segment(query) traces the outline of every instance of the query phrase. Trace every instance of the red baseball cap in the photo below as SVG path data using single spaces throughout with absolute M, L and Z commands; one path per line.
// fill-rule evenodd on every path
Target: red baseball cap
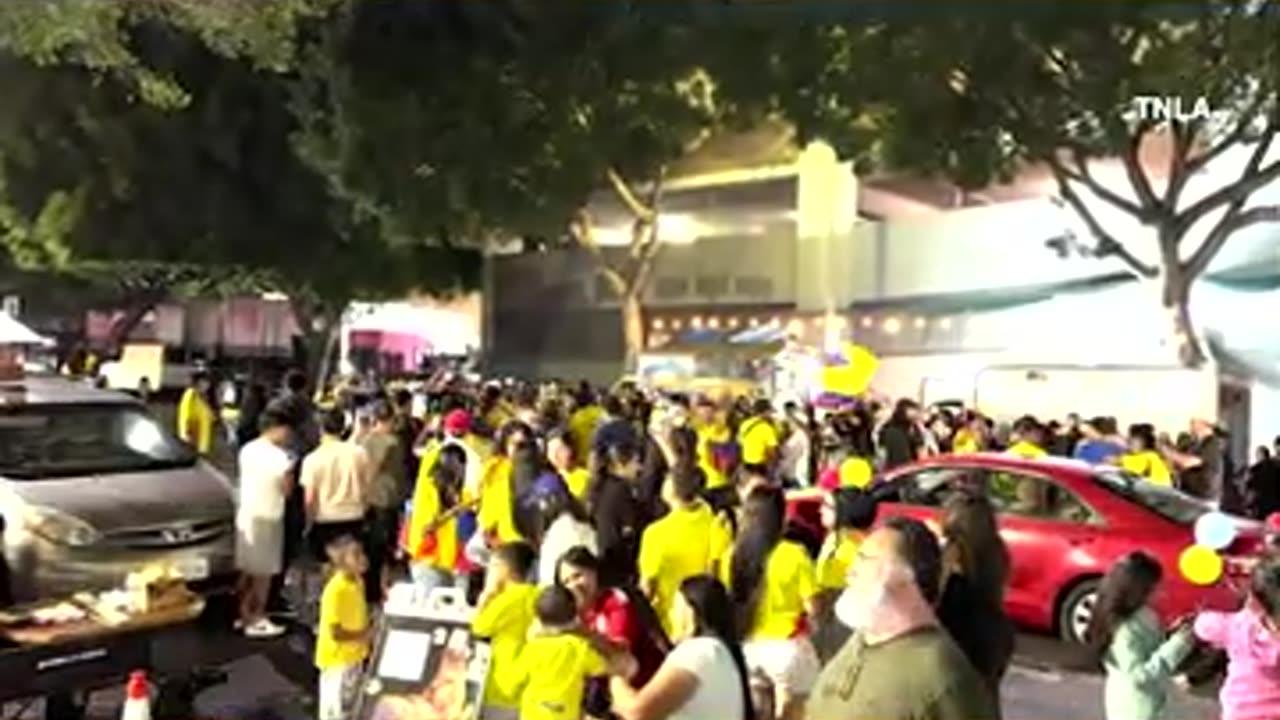
M 470 431 L 471 427 L 471 416 L 466 410 L 456 409 L 446 414 L 443 420 L 443 427 L 446 432 L 457 435 L 464 434 Z

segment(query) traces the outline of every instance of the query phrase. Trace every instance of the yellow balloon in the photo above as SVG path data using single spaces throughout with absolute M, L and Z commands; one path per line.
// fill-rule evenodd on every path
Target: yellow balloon
M 1222 558 L 1213 550 L 1205 546 L 1193 545 L 1182 552 L 1179 559 L 1179 569 L 1186 580 L 1194 585 L 1205 586 L 1212 585 L 1222 577 L 1224 570 L 1224 564 Z

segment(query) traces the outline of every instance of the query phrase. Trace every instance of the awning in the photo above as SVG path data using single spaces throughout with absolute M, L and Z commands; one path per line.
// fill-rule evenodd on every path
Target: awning
M 33 346 L 42 346 L 47 347 L 56 344 L 51 339 L 43 337 L 6 313 L 0 313 L 0 345 Z

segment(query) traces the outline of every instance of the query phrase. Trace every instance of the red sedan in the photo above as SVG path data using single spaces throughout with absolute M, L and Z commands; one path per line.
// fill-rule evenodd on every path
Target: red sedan
M 1154 606 L 1166 622 L 1201 608 L 1232 609 L 1239 606 L 1240 594 L 1236 588 L 1265 542 L 1261 523 L 1239 519 L 1237 540 L 1225 551 L 1227 576 L 1209 588 L 1192 585 L 1181 576 L 1177 561 L 1183 550 L 1194 543 L 1194 521 L 1212 508 L 1202 502 L 1167 487 L 1155 485 L 1118 469 L 1059 459 L 1033 461 L 1005 455 L 979 454 L 938 457 L 894 470 L 876 481 L 874 492 L 883 499 L 879 517 L 906 515 L 937 524 L 943 501 L 960 488 L 985 492 L 999 513 L 1000 530 L 1012 557 L 1005 609 L 1014 621 L 1029 628 L 1055 632 L 1067 640 L 1080 642 L 1091 616 L 1101 576 L 1122 556 L 1139 549 L 1157 558 L 1164 570 L 1164 579 Z M 788 497 L 792 534 L 812 544 L 820 539 L 820 491 L 796 491 Z

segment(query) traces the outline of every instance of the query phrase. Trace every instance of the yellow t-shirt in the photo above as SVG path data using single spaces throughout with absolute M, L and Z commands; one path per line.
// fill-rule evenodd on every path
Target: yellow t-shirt
M 512 468 L 510 460 L 500 456 L 495 456 L 486 462 L 480 483 L 482 488 L 478 516 L 478 524 L 482 531 L 496 535 L 499 544 L 524 540 L 519 530 L 515 527 L 510 483 Z
M 699 501 L 690 507 L 672 509 L 668 514 L 645 529 L 639 546 L 638 569 L 641 578 L 653 584 L 652 605 L 668 634 L 673 632 L 672 609 L 675 596 L 681 583 L 689 577 L 700 574 L 716 573 L 732 546 L 732 536 L 728 528 L 705 503 Z
M 491 655 L 490 671 L 484 699 L 486 705 L 515 709 L 519 707 L 521 694 L 520 655 L 534 619 L 534 609 L 538 593 L 538 587 L 527 583 L 515 583 L 504 588 L 486 605 L 478 610 L 472 620 L 471 628 L 474 635 L 490 639 Z
M 177 430 L 179 437 L 190 444 L 201 454 L 209 454 L 212 449 L 215 417 L 213 412 L 205 398 L 195 388 L 188 388 L 181 397 L 177 414 Z
M 512 675 L 524 684 L 520 702 L 520 720 L 581 720 L 585 681 L 590 677 L 604 675 L 607 671 L 606 661 L 585 638 L 574 634 L 564 633 L 531 638 L 524 646 L 517 671 Z
M 429 476 L 424 479 L 420 477 L 415 487 L 412 505 L 406 551 L 413 560 L 450 572 L 455 569 L 459 549 L 456 516 L 445 521 L 437 526 L 434 533 L 434 548 L 424 544 L 427 534 L 428 525 L 436 521 L 443 511 L 440 495 L 433 479 Z
M 764 465 L 777 449 L 780 443 L 778 431 L 772 422 L 766 419 L 758 417 L 753 417 L 744 421 L 739 429 L 738 436 L 738 441 L 741 447 L 742 463 L 748 465 Z
M 955 454 L 973 454 L 980 451 L 978 436 L 967 429 L 962 428 L 958 430 L 953 440 L 952 451 Z
M 359 577 L 350 576 L 343 572 L 335 572 L 326 583 L 320 600 L 319 621 L 315 651 L 315 665 L 320 670 L 357 665 L 365 659 L 369 650 L 367 643 L 356 641 L 339 641 L 333 637 L 332 628 L 336 625 L 349 632 L 361 632 L 368 628 L 368 614 L 363 583 Z
M 727 474 L 717 467 L 714 458 L 713 447 L 732 441 L 732 435 L 728 427 L 718 423 L 700 425 L 696 430 L 697 440 L 698 463 L 706 478 L 706 489 L 711 490 L 727 486 L 730 482 Z
M 1156 452 L 1148 450 L 1135 453 L 1127 453 L 1121 457 L 1120 464 L 1123 469 L 1147 479 L 1152 483 L 1170 486 L 1172 485 L 1172 475 L 1167 465 L 1161 456 Z
M 1034 460 L 1043 458 L 1048 455 L 1047 451 L 1032 443 L 1025 441 L 1019 441 L 1008 448 L 1007 453 L 1025 459 Z
M 861 489 L 867 489 L 872 483 L 874 476 L 873 466 L 865 459 L 860 457 L 849 457 L 842 462 L 839 469 L 840 486 Z
M 591 445 L 595 432 L 603 417 L 603 411 L 598 405 L 588 405 L 574 411 L 570 417 L 568 423 L 569 432 L 573 440 L 576 454 L 579 462 L 586 462 L 591 450 Z
M 816 567 L 817 584 L 821 590 L 843 590 L 846 586 L 848 572 L 854 561 L 863 539 L 862 533 L 855 531 L 836 531 L 828 535 L 820 551 Z
M 806 605 L 818 592 L 815 566 L 804 547 L 795 542 L 784 540 L 777 544 L 766 562 L 759 599 L 746 640 L 788 639 L 794 635 L 801 619 L 807 612 Z M 722 564 L 722 578 L 728 587 L 732 585 L 731 561 Z
M 586 495 L 590 482 L 590 472 L 585 468 L 578 467 L 573 469 L 568 472 L 563 474 L 563 479 L 570 492 L 578 499 L 584 501 L 586 500 Z

